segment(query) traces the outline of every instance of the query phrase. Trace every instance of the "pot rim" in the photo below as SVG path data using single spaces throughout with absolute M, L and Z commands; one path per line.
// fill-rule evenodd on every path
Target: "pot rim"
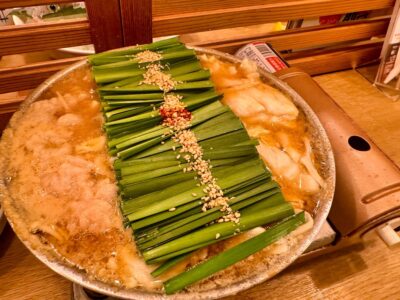
M 326 168 L 325 176 L 326 186 L 320 193 L 322 195 L 318 202 L 313 214 L 314 224 L 312 230 L 297 244 L 295 249 L 286 256 L 282 263 L 276 264 L 265 272 L 251 276 L 231 285 L 198 292 L 185 292 L 167 296 L 168 295 L 132 289 L 124 289 L 116 287 L 94 279 L 89 279 L 88 274 L 62 262 L 51 259 L 44 254 L 32 248 L 27 240 L 20 240 L 31 252 L 35 256 L 52 270 L 64 277 L 88 289 L 104 294 L 125 299 L 168 299 L 185 300 L 189 297 L 192 299 L 213 299 L 232 295 L 270 279 L 288 266 L 304 252 L 314 239 L 319 232 L 328 215 L 332 203 L 335 186 L 335 164 L 332 149 L 326 133 L 318 118 L 303 98 L 299 95 L 288 85 L 273 75 L 259 68 L 258 70 L 264 80 L 271 84 L 290 97 L 297 107 L 303 111 L 309 124 L 318 134 L 319 141 L 322 146 L 322 154 Z M 35 101 L 39 100 L 44 93 L 55 83 L 69 75 L 72 72 L 88 64 L 87 60 L 84 59 L 58 72 L 50 77 L 37 87 L 25 100 L 21 105 L 19 111 L 23 114 L 26 109 Z M 200 47 L 189 47 L 195 50 L 199 54 L 207 54 L 214 55 L 223 60 L 240 64 L 241 60 L 231 55 L 214 50 Z M 18 231 L 11 220 L 9 218 L 9 222 L 18 236 Z

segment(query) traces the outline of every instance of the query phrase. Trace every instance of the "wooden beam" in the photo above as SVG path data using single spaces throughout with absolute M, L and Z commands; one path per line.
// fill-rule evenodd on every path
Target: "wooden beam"
M 177 13 L 186 13 L 218 9 L 243 7 L 244 5 L 249 6 L 261 5 L 270 4 L 275 4 L 285 2 L 281 0 L 245 0 L 247 1 L 239 0 L 203 0 L 199 1 L 183 0 L 153 0 L 153 16 L 158 16 L 173 15 Z M 289 2 L 301 1 L 303 0 L 292 0 Z
M 25 100 L 26 96 L 22 96 L 18 95 L 20 96 L 15 96 L 11 98 L 7 99 L 0 99 L 0 114 L 10 113 L 11 112 L 15 112 L 18 108 L 21 103 Z
M 182 13 L 177 12 L 171 15 L 153 16 L 153 36 L 162 36 L 220 29 L 225 28 L 246 26 L 271 22 L 317 17 L 323 15 L 340 14 L 357 11 L 374 10 L 392 7 L 394 4 L 394 0 L 333 0 L 305 0 L 301 1 L 282 1 L 277 3 L 238 7 L 227 7 L 219 9 L 214 9 L 211 5 L 207 10 Z
M 4 26 L 0 27 L 0 56 L 21 53 L 55 49 L 74 46 L 90 44 L 91 42 L 89 27 L 89 22 L 84 19 L 77 20 L 49 23 L 31 24 L 16 26 Z
M 13 68 L 6 68 L 0 69 L 0 93 L 4 93 L 23 90 L 35 88 L 46 79 L 53 74 L 58 71 L 68 66 L 73 63 L 83 59 L 85 57 L 73 57 L 75 58 L 70 58 L 31 64 L 19 67 Z
M 125 46 L 148 43 L 152 42 L 152 0 L 120 0 L 121 13 L 124 45 Z
M 372 43 L 368 45 L 363 45 L 330 51 L 330 52 L 311 55 L 299 58 L 290 58 L 284 56 L 290 65 L 294 67 L 299 67 L 311 75 L 318 75 L 326 73 L 335 72 L 348 69 L 352 69 L 364 64 L 375 61 L 379 58 L 383 42 L 378 42 L 376 43 Z
M 57 4 L 74 2 L 75 1 L 67 0 L 54 0 L 56 1 L 50 0 L 0 0 L 0 9 L 14 8 L 17 7 L 24 7 L 42 5 L 47 5 L 56 3 Z
M 119 0 L 86 0 L 85 2 L 90 26 L 91 36 L 96 52 L 100 52 L 116 48 L 123 47 L 124 43 L 123 38 L 122 24 L 120 10 L 120 4 Z
M 332 44 L 367 39 L 378 36 L 385 36 L 390 19 L 388 18 L 381 18 L 373 20 L 360 21 L 335 25 L 320 26 L 286 30 L 285 31 L 275 32 L 263 36 L 257 35 L 250 35 L 244 39 L 234 40 L 234 35 L 227 37 L 233 39 L 227 43 L 225 36 L 224 41 L 220 42 L 216 41 L 203 43 L 199 42 L 189 43 L 193 45 L 213 48 L 224 52 L 233 53 L 237 51 L 242 46 L 254 41 L 261 41 L 269 43 L 277 50 L 293 50 L 316 47 L 320 47 Z

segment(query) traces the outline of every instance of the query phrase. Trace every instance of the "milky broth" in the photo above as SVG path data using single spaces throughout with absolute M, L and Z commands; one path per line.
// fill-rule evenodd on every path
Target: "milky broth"
M 7 171 L 9 175 L 8 190 L 14 198 L 7 212 L 15 211 L 23 221 L 28 232 L 24 239 L 33 240 L 29 235 L 37 236 L 44 245 L 49 245 L 59 254 L 69 262 L 87 271 L 90 276 L 118 285 L 129 287 L 144 287 L 148 289 L 156 289 L 160 286 L 153 282 L 149 269 L 137 253 L 131 231 L 123 227 L 119 206 L 118 190 L 112 164 L 106 148 L 106 140 L 102 127 L 104 121 L 100 110 L 100 106 L 88 67 L 73 72 L 66 78 L 53 85 L 39 101 L 32 103 L 26 110 L 21 118 L 7 130 L 7 136 L 12 135 Z

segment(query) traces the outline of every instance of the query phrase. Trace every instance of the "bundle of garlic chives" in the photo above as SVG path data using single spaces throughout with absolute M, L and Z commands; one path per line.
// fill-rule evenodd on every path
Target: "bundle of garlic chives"
M 255 146 L 258 141 L 251 140 L 238 118 L 225 106 L 219 102 L 222 95 L 215 90 L 208 70 L 203 69 L 193 50 L 187 48 L 175 38 L 154 43 L 100 53 L 89 57 L 101 102 L 105 120 L 104 129 L 108 137 L 109 153 L 117 158 L 114 165 L 120 189 L 122 211 L 127 223 L 133 230 L 137 245 L 147 263 L 164 263 L 153 275 L 159 275 L 195 250 L 218 242 L 255 227 L 285 220 L 258 237 L 239 245 L 235 251 L 226 251 L 204 263 L 206 267 L 215 260 L 215 265 L 208 271 L 204 271 L 203 264 L 165 282 L 166 293 L 173 293 L 192 283 L 226 267 L 263 248 L 269 243 L 286 234 L 301 223 L 304 217 L 295 216 L 292 206 L 284 200 L 279 187 L 258 156 Z M 238 254 L 242 248 L 246 251 Z

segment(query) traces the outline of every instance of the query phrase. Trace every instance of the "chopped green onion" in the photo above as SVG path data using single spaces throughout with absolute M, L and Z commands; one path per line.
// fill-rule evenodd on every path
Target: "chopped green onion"
M 238 262 L 263 249 L 291 232 L 301 225 L 305 223 L 305 217 L 303 212 L 288 218 L 269 228 L 264 232 L 233 247 L 211 258 L 206 261 L 195 266 L 189 270 L 170 279 L 164 283 L 164 287 L 167 294 L 172 294 L 179 291 L 188 286 L 205 278 Z

